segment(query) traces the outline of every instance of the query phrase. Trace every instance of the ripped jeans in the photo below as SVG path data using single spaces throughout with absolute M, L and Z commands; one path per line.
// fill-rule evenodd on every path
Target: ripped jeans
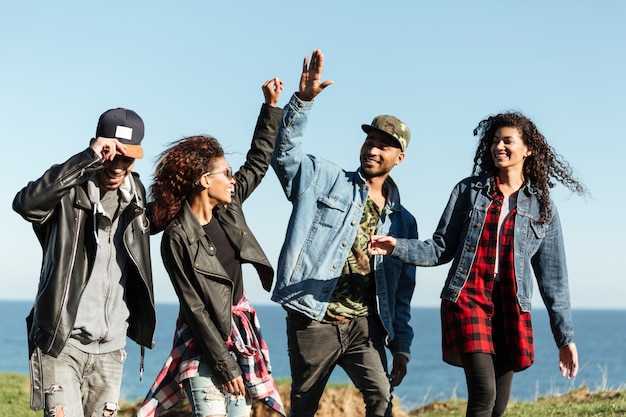
M 185 392 L 190 402 L 193 417 L 215 416 L 216 415 L 232 417 L 246 417 L 250 416 L 251 410 L 251 400 L 249 395 L 243 396 L 235 396 L 222 390 L 222 384 L 213 374 L 206 361 L 201 360 L 198 370 L 198 376 L 188 378 L 183 381 Z
M 126 358 L 126 353 L 124 349 L 104 354 L 92 354 L 86 353 L 68 343 L 63 349 L 57 358 L 45 354 L 41 356 L 42 384 L 44 395 L 44 417 L 88 417 L 115 416 L 117 413 L 123 369 L 123 364 Z

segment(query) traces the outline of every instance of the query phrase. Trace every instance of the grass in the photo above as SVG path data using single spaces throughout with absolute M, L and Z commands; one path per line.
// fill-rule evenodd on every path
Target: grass
M 626 415 L 626 391 L 604 391 L 592 393 L 585 386 L 564 395 L 552 397 L 543 397 L 534 402 L 523 402 L 513 401 L 509 403 L 505 417 L 526 417 L 530 416 L 547 417 L 590 417 L 594 416 L 615 417 Z M 408 413 L 410 416 L 431 417 L 464 417 L 466 402 L 462 400 L 452 400 L 434 403 Z
M 586 387 L 581 387 L 562 396 L 548 397 L 543 397 L 534 402 L 510 402 L 505 417 L 591 417 L 595 416 L 610 417 L 621 417 L 626 415 L 626 390 L 590 392 Z M 25 417 L 40 416 L 42 412 L 35 412 L 29 409 L 29 379 L 27 375 L 10 373 L 0 373 L 0 417 Z M 405 413 L 412 417 L 464 417 L 466 401 L 458 399 L 436 402 Z M 129 417 L 133 414 L 124 411 L 132 409 L 135 404 L 122 404 L 122 409 L 119 414 L 120 417 Z M 288 383 L 288 381 L 279 381 L 279 383 Z
M 27 375 L 8 373 L 0 373 L 0 417 L 27 417 L 40 416 L 42 412 L 35 412 L 30 409 L 29 388 L 30 381 Z

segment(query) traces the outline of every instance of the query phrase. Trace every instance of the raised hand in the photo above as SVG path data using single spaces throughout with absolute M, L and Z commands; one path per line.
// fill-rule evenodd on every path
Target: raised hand
M 309 64 L 307 56 L 304 59 L 302 72 L 300 80 L 300 86 L 298 96 L 302 101 L 311 101 L 324 89 L 335 82 L 331 81 L 333 80 L 321 81 L 324 62 L 324 57 L 320 49 L 313 51 Z
M 265 103 L 275 108 L 278 103 L 281 92 L 283 89 L 283 81 L 278 78 L 274 78 L 265 82 L 262 87 L 263 92 L 265 99 Z

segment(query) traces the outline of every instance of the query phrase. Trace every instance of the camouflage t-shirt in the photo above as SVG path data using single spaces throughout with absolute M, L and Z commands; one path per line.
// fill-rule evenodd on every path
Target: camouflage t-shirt
M 367 316 L 375 312 L 375 282 L 371 267 L 370 256 L 367 250 L 367 243 L 371 236 L 375 233 L 380 216 L 380 210 L 373 200 L 367 198 L 355 239 L 333 293 L 325 316 L 322 321 L 328 323 L 340 323 L 346 319 Z

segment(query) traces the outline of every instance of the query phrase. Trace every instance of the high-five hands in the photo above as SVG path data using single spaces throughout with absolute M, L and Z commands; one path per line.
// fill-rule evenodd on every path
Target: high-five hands
M 321 50 L 315 50 L 312 54 L 309 62 L 307 57 L 304 58 L 298 96 L 302 101 L 311 101 L 324 89 L 328 86 L 334 83 L 332 80 L 321 81 L 324 62 L 324 57 Z
M 274 78 L 269 80 L 268 80 L 263 84 L 262 88 L 265 99 L 265 103 L 273 107 L 277 106 L 280 96 L 280 94 L 283 89 L 283 81 L 278 78 Z

